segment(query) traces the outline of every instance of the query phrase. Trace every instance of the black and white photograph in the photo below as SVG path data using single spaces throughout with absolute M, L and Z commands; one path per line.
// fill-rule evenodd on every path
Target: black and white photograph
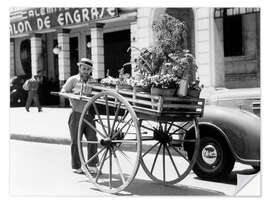
M 181 2 L 174 6 L 131 7 L 125 6 L 95 6 L 88 2 L 85 7 L 73 6 L 23 7 L 14 5 L 9 8 L 9 51 L 9 75 L 2 76 L 9 79 L 9 195 L 29 197 L 35 196 L 48 197 L 84 197 L 185 196 L 261 197 L 261 15 L 263 8 L 254 6 L 196 6 L 182 7 Z

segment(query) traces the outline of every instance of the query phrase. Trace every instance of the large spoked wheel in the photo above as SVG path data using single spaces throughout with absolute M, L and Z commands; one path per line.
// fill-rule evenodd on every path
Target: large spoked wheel
M 105 91 L 107 92 L 102 92 L 92 97 L 85 106 L 79 121 L 78 140 L 79 154 L 83 170 L 93 184 L 100 190 L 109 193 L 116 193 L 125 189 L 133 180 L 137 172 L 140 163 L 141 145 L 140 131 L 137 117 L 131 105 L 120 95 L 118 93 Z M 91 133 L 95 135 L 96 133 L 96 139 L 86 139 L 83 135 L 84 131 L 88 131 L 84 129 L 90 129 Z M 91 167 L 96 165 L 97 162 L 98 172 L 94 174 Z M 88 154 L 89 149 L 92 153 Z M 92 123 L 90 118 L 88 117 L 92 118 Z
M 162 122 L 140 121 L 143 144 L 141 159 L 141 164 L 144 170 L 149 177 L 154 181 L 160 183 L 169 185 L 179 182 L 185 178 L 189 173 L 192 169 L 196 161 L 198 155 L 199 147 L 199 130 L 198 125 L 196 117 L 193 122 L 195 129 L 195 137 L 190 137 L 185 129 L 193 124 L 190 122 Z M 185 148 L 187 143 L 189 147 L 189 152 Z M 193 158 L 189 159 L 190 155 L 188 153 L 192 153 L 191 157 Z M 192 151 L 190 152 L 190 148 Z

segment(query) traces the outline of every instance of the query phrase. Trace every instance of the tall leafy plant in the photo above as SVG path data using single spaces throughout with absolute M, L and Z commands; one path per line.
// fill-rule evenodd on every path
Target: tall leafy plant
M 186 32 L 186 27 L 184 23 L 177 19 L 167 14 L 164 14 L 161 18 L 153 23 L 152 28 L 152 29 L 157 40 L 154 47 L 154 57 L 158 63 L 156 65 L 162 66 L 161 65 L 165 60 L 169 60 L 169 54 L 173 54 L 178 52 L 182 52 L 185 48 Z

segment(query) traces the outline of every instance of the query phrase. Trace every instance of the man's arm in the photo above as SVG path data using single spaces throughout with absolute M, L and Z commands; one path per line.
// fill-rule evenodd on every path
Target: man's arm
M 29 78 L 28 81 L 27 79 L 23 85 L 23 89 L 27 91 L 29 90 Z
M 63 86 L 61 90 L 62 93 L 71 93 L 73 88 L 74 88 L 74 81 L 70 76 L 70 79 L 69 77 Z

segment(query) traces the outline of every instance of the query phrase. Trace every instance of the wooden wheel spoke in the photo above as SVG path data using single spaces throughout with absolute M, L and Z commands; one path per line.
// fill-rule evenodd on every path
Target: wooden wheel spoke
M 112 188 L 112 156 L 111 147 L 109 150 L 109 187 Z
M 133 165 L 128 156 L 129 155 L 127 155 L 118 147 L 117 149 L 128 162 L 132 167 Z
M 171 161 L 178 176 L 179 178 L 181 176 L 177 168 L 172 156 L 166 144 L 165 146 Z
M 117 120 L 120 108 L 121 104 L 121 102 L 119 102 L 116 110 L 115 116 L 112 127 L 110 136 L 110 138 L 113 131 L 114 133 L 114 127 Z
M 112 150 L 114 158 L 115 161 L 119 172 L 119 174 L 121 178 L 123 184 L 125 184 L 125 179 L 123 175 L 122 169 L 121 169 L 119 161 L 116 155 L 115 151 Z
M 124 137 L 125 137 L 129 130 L 131 126 L 135 127 L 131 124 L 129 124 L 129 125 L 123 136 Z
M 105 148 L 106 147 L 103 148 L 98 152 L 91 157 L 86 163 L 83 164 L 86 165 L 92 161 L 93 161 L 93 159 L 97 157 Z
M 167 132 L 171 135 L 174 134 L 178 131 L 182 130 L 187 131 L 183 128 L 189 123 L 187 121 L 184 125 L 180 126 L 176 125 L 177 124 L 172 123 L 172 127 L 173 126 L 178 128 L 172 132 L 168 132 L 170 131 Z
M 156 155 L 155 156 L 151 169 L 151 173 L 153 173 L 154 167 L 159 153 L 162 145 L 161 143 L 160 145 Z
M 146 151 L 142 156 L 143 157 L 150 152 L 153 148 L 159 144 L 159 142 L 158 142 L 155 144 Z
M 108 136 L 107 132 L 106 131 L 105 127 L 100 116 L 98 109 L 95 103 L 93 103 L 94 108 L 95 112 L 98 117 L 99 121 L 100 126 L 101 125 L 105 135 Z
M 148 130 L 153 131 L 155 129 L 148 127 L 147 127 L 143 125 L 140 126 Z
M 182 154 L 182 152 L 178 150 L 178 149 L 173 146 L 171 146 L 175 151 L 189 163 L 191 162 L 186 158 L 184 154 Z
M 122 121 L 123 123 L 123 119 L 124 121 L 127 116 L 129 112 L 130 111 L 126 110 L 123 116 L 120 120 L 116 128 L 116 130 L 119 126 Z
M 163 180 L 165 183 L 166 177 L 166 168 L 165 163 L 166 165 L 165 158 L 165 144 L 163 144 Z
M 94 141 L 82 140 L 81 143 L 94 144 L 100 144 L 99 141 Z
M 164 129 L 164 132 L 167 132 L 167 123 L 166 121 L 163 131 Z
M 105 96 L 105 100 L 106 108 L 107 120 L 108 130 L 108 134 L 109 136 L 111 132 L 110 125 L 109 110 L 108 100 L 108 96 L 106 95 Z
M 97 174 L 95 182 L 97 183 L 98 180 L 100 176 L 103 166 L 105 162 L 107 153 L 108 153 L 108 149 L 106 149 L 106 150 L 102 156 L 101 160 L 101 164 Z
M 135 143 L 139 142 L 135 139 L 124 139 L 122 140 L 113 140 L 110 142 L 115 143 Z
M 100 137 L 107 138 L 103 135 L 105 134 L 103 134 L 94 126 L 88 121 L 85 119 L 83 119 L 84 122 L 95 131 L 99 134 L 102 136 Z
M 181 130 L 183 129 L 180 127 L 177 128 L 177 129 L 172 132 L 168 132 L 169 135 L 172 135 Z
M 121 133 L 119 132 L 123 132 L 121 131 L 133 120 L 131 119 L 123 125 L 120 130 L 119 130 L 112 136 L 112 140 L 113 139 Z
M 173 123 L 172 124 L 173 126 L 178 127 L 182 129 L 191 122 L 185 122 L 184 124 L 180 126 Z
M 169 133 L 170 130 L 173 125 L 172 121 L 169 126 L 169 127 L 166 132 Z

